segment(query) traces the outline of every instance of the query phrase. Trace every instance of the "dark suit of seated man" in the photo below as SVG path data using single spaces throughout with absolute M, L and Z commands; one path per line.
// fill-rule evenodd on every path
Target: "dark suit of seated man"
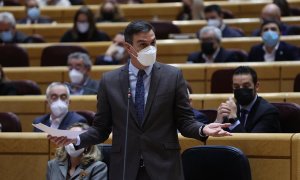
M 63 129 L 64 130 L 68 128 L 71 125 L 78 122 L 87 123 L 87 120 L 83 117 L 75 112 L 72 112 L 68 111 L 70 93 L 68 87 L 64 84 L 56 82 L 54 82 L 49 85 L 46 91 L 46 93 L 48 105 L 50 107 L 51 113 L 36 118 L 33 122 L 33 124 L 36 124 L 41 123 L 48 126 L 59 129 Z M 32 130 L 35 132 L 41 132 L 39 129 L 35 128 Z
M 270 20 L 266 20 L 262 23 L 261 28 L 261 34 L 263 42 L 261 44 L 253 46 L 249 52 L 248 61 L 252 62 L 265 61 L 269 62 L 276 61 L 300 60 L 299 49 L 295 46 L 291 45 L 282 41 L 280 41 L 280 24 L 276 21 Z
M 211 26 L 204 26 L 199 32 L 199 39 L 201 43 L 201 51 L 194 52 L 190 54 L 189 55 L 187 61 L 189 63 L 212 63 L 219 62 L 217 63 L 228 62 L 239 62 L 238 56 L 237 55 L 234 51 L 230 51 L 225 49 L 221 47 L 221 42 L 222 36 L 221 32 L 218 28 Z
M 53 20 L 47 17 L 44 17 L 40 15 L 40 9 L 37 0 L 25 0 L 25 11 L 27 15 L 25 18 L 19 20 L 18 23 L 21 24 L 48 24 L 53 22 Z
M 221 104 L 218 108 L 218 112 L 217 117 L 215 122 L 222 123 L 228 121 L 233 124 L 228 128 L 230 132 L 261 133 L 275 133 L 280 132 L 280 128 L 279 113 L 277 109 L 263 98 L 258 96 L 257 93 L 259 86 L 259 82 L 257 82 L 257 75 L 255 71 L 251 68 L 246 66 L 241 66 L 236 68 L 233 75 L 233 86 L 234 98 L 236 99 L 237 103 L 234 102 L 233 98 L 229 98 L 226 102 Z

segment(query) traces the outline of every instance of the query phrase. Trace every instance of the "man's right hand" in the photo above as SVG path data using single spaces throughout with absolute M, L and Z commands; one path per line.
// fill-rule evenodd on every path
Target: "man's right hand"
M 58 146 L 62 147 L 67 145 L 71 143 L 75 144 L 77 143 L 77 139 L 76 138 L 74 139 L 69 139 L 65 136 L 59 137 L 48 135 L 47 138 L 52 142 Z

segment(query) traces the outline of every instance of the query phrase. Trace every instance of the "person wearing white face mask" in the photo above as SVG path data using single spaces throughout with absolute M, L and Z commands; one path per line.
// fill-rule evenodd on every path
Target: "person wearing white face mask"
M 261 30 L 262 43 L 253 46 L 250 51 L 249 53 L 248 60 L 250 62 L 258 62 L 263 61 L 267 62 L 280 61 L 284 61 L 299 60 L 300 56 L 298 48 L 295 46 L 287 43 L 283 41 L 280 41 L 280 37 L 281 31 L 279 22 L 274 20 L 266 20 L 262 23 L 260 32 Z
M 95 65 L 112 65 L 123 64 L 129 61 L 129 54 L 125 51 L 124 44 L 125 40 L 124 39 L 124 35 L 123 33 L 119 33 L 117 34 L 116 34 L 111 45 L 108 48 L 105 53 L 105 55 L 100 55 L 96 57 Z
M 68 86 L 72 95 L 80 95 L 97 94 L 99 86 L 99 82 L 90 78 L 89 76 L 89 72 L 90 72 L 92 67 L 92 63 L 89 57 L 86 53 L 76 52 L 69 55 L 68 58 L 69 76 L 71 83 L 68 83 Z
M 48 161 L 47 171 L 47 175 L 46 180 L 60 180 L 71 179 L 73 180 L 78 179 L 101 180 L 107 180 L 107 165 L 103 162 L 101 162 L 102 156 L 101 152 L 96 145 L 94 145 L 76 150 L 73 145 L 74 144 L 69 144 L 68 146 L 62 147 L 56 149 L 55 159 Z M 88 125 L 83 123 L 76 123 L 67 128 L 72 131 L 82 131 L 88 129 Z
M 86 6 L 82 6 L 76 13 L 74 17 L 73 26 L 73 28 L 69 30 L 62 36 L 60 41 L 63 42 L 85 42 L 104 41 L 110 41 L 110 37 L 104 32 L 97 30 L 94 14 L 91 9 Z
M 166 180 L 184 180 L 180 156 L 180 147 L 178 137 L 177 128 L 183 136 L 204 140 L 210 135 L 215 136 L 225 136 L 232 135 L 221 128 L 227 128 L 230 124 L 223 124 L 215 123 L 204 125 L 203 123 L 195 121 L 193 112 L 189 102 L 186 83 L 180 70 L 175 67 L 157 62 L 156 61 L 157 48 L 156 47 L 156 37 L 152 25 L 145 21 L 133 21 L 126 27 L 124 32 L 125 38 L 125 43 L 124 47 L 130 56 L 130 61 L 122 67 L 106 73 L 102 77 L 99 90 L 97 96 L 97 112 L 95 117 L 93 126 L 89 128 L 87 132 L 83 133 L 75 139 L 60 138 L 48 136 L 50 140 L 60 146 L 64 146 L 73 142 L 77 149 L 85 148 L 93 144 L 97 144 L 105 141 L 113 130 L 112 148 L 114 152 L 110 159 L 110 172 L 109 176 L 111 180 L 118 180 L 122 179 L 139 180 L 161 179 Z M 128 125 L 126 120 L 128 117 Z
M 212 26 L 214 26 L 218 28 L 222 31 L 222 37 L 242 37 L 244 36 L 243 32 L 237 30 L 229 27 L 223 22 L 223 13 L 221 7 L 218 5 L 209 5 L 204 8 L 204 16 L 207 21 L 207 25 Z
M 16 21 L 13 14 L 9 12 L 4 12 L 0 13 L 0 42 L 9 44 L 10 43 L 26 43 L 28 36 L 21 32 L 16 30 Z
M 41 15 L 40 9 L 38 4 L 37 0 L 26 0 L 25 3 L 25 11 L 27 15 L 27 17 L 19 20 L 17 23 L 22 24 L 44 24 L 53 23 L 53 20 L 50 18 L 42 16 Z
M 65 129 L 69 126 L 75 123 L 80 122 L 86 123 L 88 121 L 83 117 L 75 112 L 70 112 L 68 109 L 70 101 L 70 93 L 68 87 L 64 84 L 57 82 L 52 82 L 48 87 L 46 91 L 46 95 L 48 107 L 50 108 L 50 114 L 47 114 L 36 118 L 33 122 L 33 124 L 36 124 L 41 123 L 48 126 L 58 129 Z M 35 132 L 41 132 L 39 129 L 35 128 L 32 130 Z

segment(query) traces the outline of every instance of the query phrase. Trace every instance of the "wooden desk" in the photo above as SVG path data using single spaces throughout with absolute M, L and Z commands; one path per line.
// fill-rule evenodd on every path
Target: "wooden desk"
M 292 92 L 293 90 L 294 80 L 297 74 L 300 73 L 300 62 L 292 62 L 286 61 L 288 62 L 260 63 L 245 63 L 242 65 L 247 65 L 253 67 L 257 72 L 259 78 L 260 84 L 260 92 Z M 50 83 L 55 81 L 64 82 L 69 82 L 68 73 L 67 67 L 25 67 L 23 68 L 4 68 L 4 71 L 8 77 L 12 80 L 16 80 L 29 79 L 34 81 L 38 83 L 42 90 L 44 94 L 47 87 Z M 218 64 L 171 64 L 181 69 L 183 73 L 185 79 L 191 84 L 194 93 L 210 93 L 211 81 L 212 74 L 216 71 L 220 69 L 228 68 L 233 69 L 241 65 L 239 63 L 222 63 Z M 117 68 L 121 66 L 93 66 L 90 75 L 93 79 L 100 79 L 103 73 Z
M 60 39 L 67 30 L 72 28 L 73 24 L 71 23 L 59 23 L 57 24 L 36 24 L 32 25 L 22 24 L 17 24 L 17 29 L 22 32 L 28 35 L 39 34 L 43 36 L 46 42 L 60 42 Z M 239 18 L 235 19 L 228 19 L 224 20 L 227 25 L 233 27 L 238 27 L 244 30 L 244 31 L 247 36 L 251 36 L 253 30 L 260 27 L 260 22 L 259 18 Z M 195 20 L 193 21 L 172 21 L 173 24 L 177 25 L 180 29 L 182 33 L 195 33 L 199 31 L 203 27 L 208 23 L 204 20 Z M 125 27 L 127 26 L 129 22 L 117 22 L 115 23 L 97 23 L 97 28 L 100 30 L 105 32 L 112 38 L 118 33 L 124 31 Z M 299 25 L 299 16 L 294 16 L 292 17 L 283 17 L 282 20 L 284 23 L 292 25 Z
M 214 138 L 210 137 L 207 141 L 207 145 L 227 145 L 236 147 L 242 150 L 249 159 L 252 177 L 253 180 L 260 180 L 264 179 L 269 180 L 296 180 L 300 178 L 300 176 L 298 172 L 300 159 L 299 153 L 300 147 L 300 134 L 271 134 L 273 133 L 266 134 L 262 133 L 258 134 L 255 133 L 251 134 L 241 134 L 237 133 L 230 137 Z M 0 161 L 0 173 L 2 178 L 8 180 L 32 180 L 32 174 L 34 174 L 35 179 L 45 179 L 47 161 L 50 160 L 50 155 L 54 150 L 54 145 L 48 141 L 45 133 L 0 133 Z M 205 146 L 201 141 L 183 137 L 179 133 L 179 140 L 181 147 L 181 152 L 189 148 L 200 145 Z M 107 142 L 111 142 L 111 135 Z
M 133 4 L 124 4 L 120 5 L 120 9 L 123 11 L 125 18 L 129 21 L 139 19 L 152 20 L 150 19 L 156 18 L 164 20 L 175 20 L 177 16 L 182 8 L 182 3 L 178 2 L 179 3 L 155 3 Z M 205 6 L 213 4 L 217 4 L 224 8 L 232 11 L 236 18 L 251 17 L 259 17 L 261 10 L 267 3 L 271 3 L 273 1 L 253 2 L 243 1 L 242 3 L 238 2 L 218 1 L 212 1 L 210 2 L 204 2 Z M 41 14 L 52 18 L 58 22 L 72 22 L 74 14 L 78 10 L 80 6 L 64 7 L 51 7 L 47 7 L 41 8 Z M 7 11 L 11 12 L 15 15 L 16 19 L 20 19 L 25 17 L 25 12 L 24 7 L 1 7 L 0 12 Z M 296 7 L 300 5 L 300 0 L 289 0 L 290 7 Z M 99 5 L 88 5 L 96 15 L 99 10 Z
M 23 132 L 31 132 L 33 128 L 32 127 L 32 121 L 37 117 L 49 113 L 49 109 L 45 100 L 45 95 L 38 96 L 4 96 L 0 98 L 0 103 L 3 106 L 0 106 L 0 112 L 13 112 L 17 114 L 21 120 Z M 222 102 L 226 101 L 233 94 L 194 94 L 190 96 L 193 100 L 193 107 L 197 109 L 216 109 L 220 104 Z M 80 110 L 87 110 L 96 111 L 96 95 L 87 95 L 83 96 L 71 96 L 71 100 L 72 102 L 69 109 L 73 111 Z M 294 102 L 300 104 L 300 93 L 259 93 L 259 95 L 265 98 L 270 102 Z
M 158 61 L 169 64 L 172 63 L 186 63 L 188 55 L 193 52 L 200 50 L 200 42 L 196 39 L 190 39 L 186 40 L 157 40 L 157 46 L 158 50 L 157 57 Z M 222 38 L 222 47 L 227 48 L 234 48 L 232 49 L 238 48 L 243 49 L 248 52 L 252 46 L 261 43 L 261 37 L 243 37 L 239 38 Z M 26 49 L 29 55 L 30 62 L 30 66 L 40 66 L 40 60 L 42 51 L 45 47 L 58 44 L 58 43 L 30 43 L 28 44 L 18 44 L 22 47 Z M 76 45 L 81 46 L 87 49 L 93 61 L 95 61 L 96 56 L 104 54 L 106 50 L 111 43 L 112 42 L 85 42 L 83 43 L 60 43 L 62 45 Z M 300 35 L 296 36 L 282 36 L 281 39 L 286 42 L 291 44 L 298 45 L 300 44 Z

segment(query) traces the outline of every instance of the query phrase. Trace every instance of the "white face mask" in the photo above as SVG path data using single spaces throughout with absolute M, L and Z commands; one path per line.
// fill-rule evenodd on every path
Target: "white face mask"
M 155 46 L 150 45 L 150 46 L 147 47 L 143 49 L 137 53 L 138 56 L 137 57 L 138 61 L 144 66 L 149 66 L 154 64 L 156 60 L 156 56 L 157 50 Z
M 121 46 L 117 45 L 116 47 L 116 51 L 115 56 L 114 54 L 115 59 L 119 61 L 120 60 L 124 57 L 124 54 L 125 48 Z
M 56 101 L 51 103 L 50 107 L 51 111 L 56 117 L 60 117 L 68 112 L 68 104 L 66 102 L 59 99 Z
M 74 146 L 72 143 L 70 144 L 66 146 L 65 145 L 65 149 L 70 156 L 73 157 L 77 157 L 81 155 L 84 151 L 84 148 L 78 149 L 80 150 L 75 150 Z
M 87 22 L 77 22 L 76 26 L 77 24 L 77 30 L 81 33 L 86 33 L 88 31 L 89 27 L 89 23 Z
M 83 81 L 84 75 L 83 73 L 75 69 L 71 69 L 73 70 L 69 71 L 69 77 L 72 83 L 77 84 L 79 84 Z
M 213 26 L 219 28 L 221 25 L 221 21 L 218 19 L 209 19 L 207 23 L 208 26 Z

